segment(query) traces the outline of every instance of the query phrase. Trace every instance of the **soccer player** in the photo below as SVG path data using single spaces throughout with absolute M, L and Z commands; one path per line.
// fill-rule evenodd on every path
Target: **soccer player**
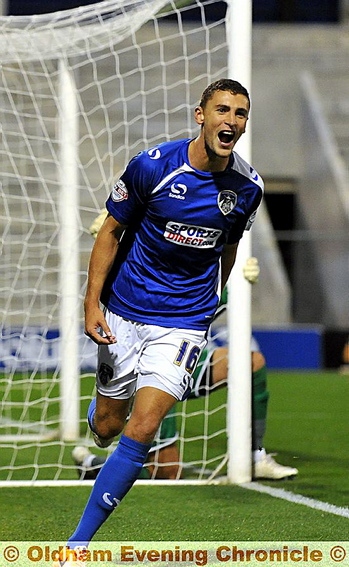
M 195 121 L 200 128 L 197 138 L 166 142 L 140 153 L 130 161 L 125 171 L 115 184 L 106 203 L 108 215 L 98 234 L 91 254 L 85 300 L 85 333 L 98 345 L 97 394 L 88 411 L 88 421 L 96 443 L 100 447 L 109 446 L 116 435 L 122 432 L 118 445 L 100 471 L 78 525 L 68 541 L 70 550 L 86 546 L 134 484 L 146 459 L 156 433 L 163 419 L 176 402 L 186 399 L 192 387 L 192 373 L 206 342 L 206 336 L 217 307 L 221 291 L 225 286 L 235 261 L 239 241 L 244 231 L 250 229 L 263 196 L 263 183 L 257 172 L 234 151 L 236 144 L 245 131 L 250 109 L 249 93 L 241 84 L 230 79 L 221 79 L 206 87 L 194 112 Z M 132 412 L 126 424 L 133 393 L 134 397 Z

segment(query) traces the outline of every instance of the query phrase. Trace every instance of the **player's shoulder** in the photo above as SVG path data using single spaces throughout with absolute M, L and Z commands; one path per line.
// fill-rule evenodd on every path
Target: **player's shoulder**
M 181 139 L 177 140 L 166 141 L 161 143 L 145 151 L 146 155 L 150 160 L 154 161 L 164 159 L 186 150 L 190 140 L 188 139 Z
M 187 153 L 186 139 L 164 142 L 150 148 L 141 151 L 131 159 L 121 179 L 128 185 L 132 184 L 136 186 L 140 189 L 141 187 L 146 188 L 147 191 L 155 187 L 168 172 L 177 168 L 185 162 L 185 157 Z
M 232 163 L 232 169 L 256 185 L 264 192 L 264 183 L 262 178 L 254 168 L 245 160 L 241 156 L 235 152 L 233 152 L 232 157 L 233 158 Z
M 183 155 L 186 155 L 186 148 L 190 140 L 184 139 L 179 139 L 181 140 L 167 141 L 163 142 L 157 145 L 139 152 L 130 162 L 131 166 L 135 164 L 140 164 L 149 171 L 159 168 L 159 163 L 168 161 L 170 159 L 175 161 L 177 155 L 179 161 L 183 160 Z

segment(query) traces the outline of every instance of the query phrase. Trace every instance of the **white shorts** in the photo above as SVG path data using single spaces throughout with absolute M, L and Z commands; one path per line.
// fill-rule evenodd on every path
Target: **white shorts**
M 105 396 L 116 399 L 129 399 L 136 390 L 146 386 L 150 386 L 164 391 L 172 395 L 178 400 L 182 401 L 190 394 L 192 383 L 192 373 L 202 350 L 206 344 L 205 331 L 171 328 L 128 321 L 106 309 L 105 317 L 110 328 L 117 340 L 115 344 L 99 346 L 96 384 L 98 392 Z

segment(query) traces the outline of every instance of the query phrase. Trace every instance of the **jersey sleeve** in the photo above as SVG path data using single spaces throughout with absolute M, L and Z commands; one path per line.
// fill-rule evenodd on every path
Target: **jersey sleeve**
M 130 161 L 125 171 L 114 185 L 106 204 L 107 211 L 119 222 L 125 225 L 129 225 L 134 218 L 145 205 L 147 201 L 150 190 L 151 192 L 153 173 L 151 164 L 146 152 L 141 152 Z
M 255 220 L 257 212 L 263 197 L 264 189 L 264 184 L 263 180 L 255 169 L 235 152 L 233 152 L 233 170 L 239 175 L 242 182 L 243 198 L 243 202 L 240 202 L 240 213 L 238 222 L 235 224 L 234 229 L 229 233 L 227 243 L 230 244 L 234 244 L 240 240 L 245 230 L 250 230 Z

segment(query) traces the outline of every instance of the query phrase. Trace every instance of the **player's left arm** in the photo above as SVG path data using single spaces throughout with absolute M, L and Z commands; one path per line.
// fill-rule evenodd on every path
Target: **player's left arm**
M 235 263 L 238 246 L 238 242 L 231 244 L 225 244 L 223 250 L 221 258 L 221 289 L 223 290 L 228 280 L 231 271 Z

